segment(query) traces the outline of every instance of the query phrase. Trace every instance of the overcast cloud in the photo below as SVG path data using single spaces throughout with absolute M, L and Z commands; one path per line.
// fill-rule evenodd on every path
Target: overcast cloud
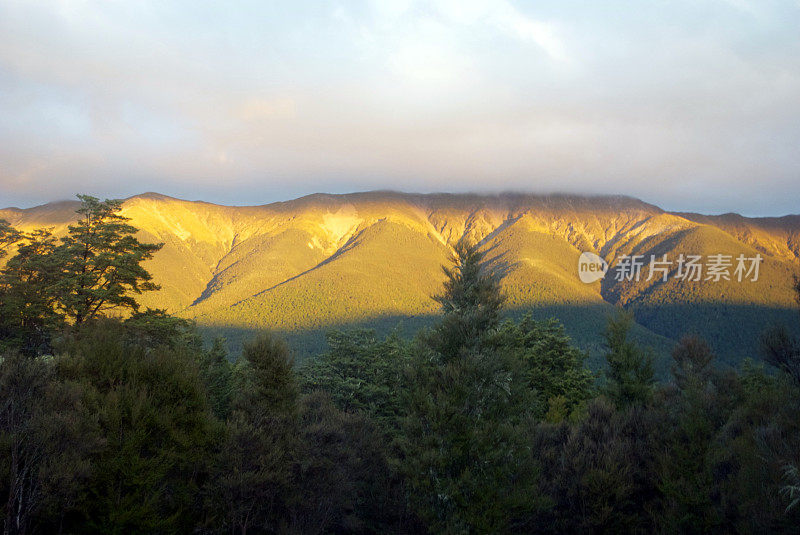
M 63 1 L 0 0 L 0 205 L 28 206 L 84 192 L 118 198 L 150 190 L 185 198 L 235 204 L 259 204 L 312 193 L 381 189 L 412 191 L 522 191 L 628 194 L 673 210 L 774 215 L 800 212 L 800 0 L 515 2 L 502 0 L 386 0 L 343 2 Z

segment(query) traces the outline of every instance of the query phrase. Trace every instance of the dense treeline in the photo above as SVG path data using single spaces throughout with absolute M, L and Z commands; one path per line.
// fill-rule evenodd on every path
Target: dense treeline
M 633 319 L 622 313 L 608 321 L 604 372 L 598 377 L 585 367 L 586 355 L 574 347 L 557 321 L 503 320 L 500 273 L 475 245 L 457 243 L 442 294 L 435 297 L 442 309 L 440 321 L 411 340 L 362 330 L 330 333 L 327 351 L 298 369 L 285 342 L 266 332 L 245 346 L 242 357 L 231 364 L 220 340 L 206 348 L 191 323 L 155 310 L 138 311 L 135 295 L 155 288 L 141 263 L 159 248 L 136 241 L 135 232 L 118 213 L 119 202 L 82 197 L 81 219 L 59 240 L 46 230 L 25 234 L 0 221 L 0 255 L 9 254 L 0 276 L 0 512 L 4 533 L 344 533 L 798 532 L 800 525 L 800 344 L 780 328 L 765 334 L 762 342 L 769 369 L 748 360 L 739 370 L 720 368 L 703 339 L 687 336 L 673 352 L 672 380 L 661 385 L 654 380 L 652 359 L 627 336 Z

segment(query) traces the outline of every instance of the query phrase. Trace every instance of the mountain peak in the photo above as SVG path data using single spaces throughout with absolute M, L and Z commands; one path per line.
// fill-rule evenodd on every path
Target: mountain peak
M 135 199 L 163 200 L 179 200 L 179 199 L 156 192 L 146 192 L 144 193 L 138 194 L 127 198 L 126 200 Z

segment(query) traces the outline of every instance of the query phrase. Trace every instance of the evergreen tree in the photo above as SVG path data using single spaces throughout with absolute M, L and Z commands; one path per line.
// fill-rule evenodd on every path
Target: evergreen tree
M 588 403 L 585 415 L 576 424 L 555 426 L 540 423 L 539 433 L 548 432 L 553 435 L 548 445 L 536 440 L 533 444 L 540 458 L 543 472 L 541 487 L 553 500 L 553 511 L 547 511 L 536 524 L 539 531 L 558 533 L 655 533 L 659 527 L 654 521 L 651 511 L 655 506 L 659 495 L 655 477 L 658 445 L 663 433 L 658 415 L 648 408 L 636 405 L 621 411 L 605 398 L 596 398 Z
M 135 311 L 139 308 L 133 295 L 159 288 L 151 282 L 151 276 L 140 264 L 161 248 L 161 244 L 142 244 L 134 236 L 138 229 L 125 223 L 128 219 L 118 214 L 122 201 L 112 200 L 100 201 L 94 197 L 79 195 L 82 203 L 78 213 L 81 217 L 77 223 L 68 228 L 68 235 L 58 241 L 47 228 L 20 234 L 5 221 L 0 219 L 0 256 L 4 256 L 10 244 L 17 243 L 16 253 L 0 271 L 0 345 L 16 347 L 29 354 L 39 354 L 49 351 L 50 335 L 68 319 L 78 325 L 112 309 Z
M 762 336 L 761 341 L 762 353 L 768 363 L 785 373 L 800 386 L 800 341 L 791 336 L 785 326 L 776 326 L 766 331 Z M 796 301 L 800 306 L 800 277 L 795 276 L 793 287 Z
M 605 336 L 606 353 L 605 358 L 608 364 L 608 369 L 606 373 L 607 383 L 605 387 L 605 394 L 620 408 L 648 403 L 651 399 L 655 382 L 652 358 L 629 339 L 629 332 L 634 320 L 630 313 L 620 310 L 616 316 L 609 319 Z
M 728 407 L 717 390 L 716 384 L 717 378 L 713 368 L 714 355 L 706 342 L 694 335 L 682 339 L 672 353 L 673 364 L 672 371 L 677 389 L 668 393 L 663 402 L 662 413 L 667 424 L 664 439 L 665 447 L 658 452 L 658 483 L 662 496 L 662 509 L 659 518 L 666 531 L 679 532 L 714 532 L 721 529 L 721 516 L 714 483 L 715 460 L 718 456 L 716 436 L 728 417 Z
M 0 219 L 0 259 L 1 259 L 8 254 L 8 248 L 21 238 L 21 233 L 11 226 L 8 221 L 4 219 Z
M 578 412 L 593 395 L 593 374 L 584 366 L 587 355 L 573 346 L 562 325 L 556 320 L 537 322 L 527 314 L 519 324 L 509 320 L 502 324 L 492 342 L 500 351 L 513 352 L 524 364 L 524 368 L 535 405 L 533 413 L 537 419 L 546 418 L 554 423 Z
M 202 352 L 201 369 L 201 377 L 206 387 L 211 407 L 215 415 L 222 421 L 226 420 L 230 411 L 233 394 L 233 367 L 227 357 L 227 353 L 224 347 L 224 338 L 215 338 L 211 349 Z
M 800 512 L 795 508 L 787 511 L 788 500 L 781 490 L 786 484 L 785 466 L 800 464 L 800 389 L 788 374 L 767 373 L 763 365 L 747 360 L 731 382 L 719 388 L 719 392 L 731 392 L 736 395 L 716 439 L 719 443 L 712 468 L 714 476 L 714 494 L 717 498 L 727 531 L 743 533 L 762 533 L 769 532 L 796 533 L 800 520 Z
M 90 415 L 81 404 L 82 392 L 76 384 L 64 381 L 58 377 L 57 367 L 51 358 L 28 357 L 10 353 L 0 359 L 0 496 L 4 505 L 0 512 L 5 534 L 34 533 L 38 527 L 42 533 L 61 531 L 70 515 L 74 516 L 84 499 L 88 483 L 93 473 L 91 457 L 100 447 L 101 441 Z
M 527 418 L 532 405 L 522 364 L 513 352 L 492 349 L 489 339 L 498 325 L 501 300 L 498 271 L 485 261 L 484 252 L 461 241 L 455 248 L 454 267 L 444 269 L 447 278 L 444 293 L 437 297 L 445 314 L 433 331 L 424 336 L 415 350 L 416 356 L 409 370 L 408 416 L 405 421 L 404 468 L 410 487 L 410 497 L 417 512 L 432 532 L 455 533 L 509 532 L 523 529 L 527 513 L 541 505 L 534 490 L 536 470 L 526 438 Z
M 706 388 L 713 377 L 713 369 L 712 364 L 715 357 L 706 341 L 696 336 L 687 336 L 682 339 L 672 353 L 673 364 L 671 369 L 677 387 L 684 393 L 693 394 Z
M 60 372 L 66 380 L 81 385 L 83 403 L 95 420 L 104 445 L 92 456 L 94 471 L 88 483 L 87 496 L 81 507 L 84 520 L 76 523 L 74 531 L 86 533 L 191 533 L 204 520 L 201 488 L 212 472 L 214 452 L 221 440 L 222 426 L 212 415 L 199 374 L 196 357 L 188 347 L 173 347 L 161 343 L 148 347 L 128 340 L 123 322 L 107 319 L 84 322 L 56 347 L 62 356 L 58 362 Z
M 126 341 L 151 349 L 166 346 L 173 349 L 182 348 L 198 353 L 202 353 L 202 341 L 196 329 L 196 325 L 193 321 L 169 315 L 162 309 L 148 309 L 146 311 L 134 313 L 124 321 L 124 335 Z
M 500 285 L 503 272 L 498 263 L 487 261 L 486 254 L 477 244 L 471 244 L 467 239 L 462 239 L 454 245 L 451 257 L 452 266 L 441 266 L 446 278 L 444 285 L 444 293 L 432 297 L 439 303 L 444 316 L 427 339 L 427 343 L 441 358 L 443 363 L 459 357 L 463 351 L 479 350 L 490 332 L 497 327 L 504 298 Z
M 69 232 L 55 252 L 62 267 L 58 290 L 59 305 L 65 316 L 78 325 L 95 317 L 100 313 L 114 309 L 138 310 L 138 305 L 132 294 L 139 294 L 145 291 L 158 290 L 158 286 L 151 282 L 152 276 L 140 265 L 164 244 L 143 244 L 134 236 L 138 229 L 126 223 L 127 218 L 119 214 L 122 204 L 120 200 L 101 201 L 88 195 L 77 195 L 82 204 L 77 212 L 80 216 L 78 222 L 68 228 Z
M 336 533 L 414 533 L 413 521 L 406 515 L 404 494 L 388 462 L 385 441 L 381 432 L 363 413 L 352 413 L 339 410 L 325 392 L 317 391 L 303 397 L 300 404 L 300 454 L 295 472 L 296 477 L 294 486 L 300 497 L 291 507 L 289 532 L 309 534 Z
M 791 336 L 785 326 L 780 325 L 766 331 L 761 338 L 761 348 L 765 361 L 779 370 L 783 377 L 783 388 L 777 391 L 782 402 L 769 414 L 770 424 L 786 435 L 779 443 L 777 447 L 773 445 L 766 454 L 762 450 L 761 457 L 765 458 L 765 466 L 774 469 L 776 460 L 781 464 L 783 471 L 783 481 L 787 483 L 780 491 L 790 500 L 786 512 L 788 518 L 795 518 L 794 524 L 795 530 L 800 523 L 800 508 L 796 507 L 798 500 L 797 491 L 798 487 L 797 468 L 800 464 L 800 427 L 797 423 L 800 419 L 800 352 L 800 340 Z M 800 277 L 795 275 L 792 288 L 800 312 Z M 756 389 L 753 393 L 757 399 L 763 400 L 768 392 L 777 390 L 773 388 Z M 765 450 L 764 445 L 774 441 L 761 436 L 761 449 Z M 786 398 L 795 398 L 794 403 Z
M 408 345 L 395 333 L 380 341 L 372 330 L 352 330 L 344 332 L 334 331 L 327 334 L 328 351 L 312 360 L 300 370 L 304 391 L 311 392 L 318 389 L 326 391 L 340 410 L 351 412 L 362 412 L 370 416 L 384 431 L 393 436 L 397 435 L 403 415 L 402 394 L 402 382 L 404 369 L 408 364 Z
M 39 440 L 38 421 L 45 410 L 42 402 L 52 374 L 52 367 L 40 359 L 28 359 L 14 354 L 3 357 L 0 361 L 0 390 L 2 397 L 0 408 L 0 445 L 2 449 L 2 483 L 0 487 L 4 501 L 3 515 L 4 534 L 23 534 L 32 528 L 31 523 L 42 502 L 42 483 L 38 474 L 46 455 L 46 444 Z
M 240 371 L 241 375 L 227 427 L 227 439 L 222 451 L 220 485 L 221 497 L 225 505 L 227 521 L 231 529 L 243 534 L 248 532 L 267 533 L 279 531 L 288 525 L 290 506 L 297 498 L 293 480 L 293 470 L 298 458 L 298 388 L 293 369 L 293 361 L 284 342 L 265 333 L 244 348 L 243 354 L 246 364 Z
M 26 354 L 40 354 L 49 351 L 51 333 L 63 324 L 63 318 L 56 312 L 57 296 L 57 288 L 62 278 L 61 265 L 55 252 L 57 247 L 56 240 L 49 230 L 42 229 L 19 237 L 20 242 L 16 255 L 10 258 L 0 273 L 0 344 L 18 348 Z

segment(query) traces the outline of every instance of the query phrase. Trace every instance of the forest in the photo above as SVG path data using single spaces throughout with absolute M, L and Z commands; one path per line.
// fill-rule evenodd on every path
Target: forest
M 365 329 L 329 332 L 325 351 L 297 365 L 287 343 L 270 331 L 257 334 L 234 362 L 220 338 L 208 346 L 191 322 L 156 309 L 141 309 L 136 297 L 159 288 L 142 264 L 161 248 L 136 239 L 137 230 L 119 213 L 122 202 L 83 196 L 78 220 L 62 238 L 45 229 L 23 233 L 0 219 L 0 397 L 0 517 L 4 534 L 60 533 L 335 534 L 634 533 L 797 533 L 800 528 L 800 342 L 779 325 L 761 335 L 760 352 L 737 367 L 721 365 L 702 336 L 703 324 L 674 347 L 669 379 L 657 381 L 650 352 L 631 339 L 632 316 L 621 309 L 607 320 L 602 369 L 593 372 L 557 320 L 511 319 L 505 312 L 500 282 L 504 273 L 477 243 L 456 242 L 442 289 L 434 298 L 441 308 L 434 324 L 409 338 L 396 333 L 384 337 Z M 789 288 L 800 306 L 800 278 Z

